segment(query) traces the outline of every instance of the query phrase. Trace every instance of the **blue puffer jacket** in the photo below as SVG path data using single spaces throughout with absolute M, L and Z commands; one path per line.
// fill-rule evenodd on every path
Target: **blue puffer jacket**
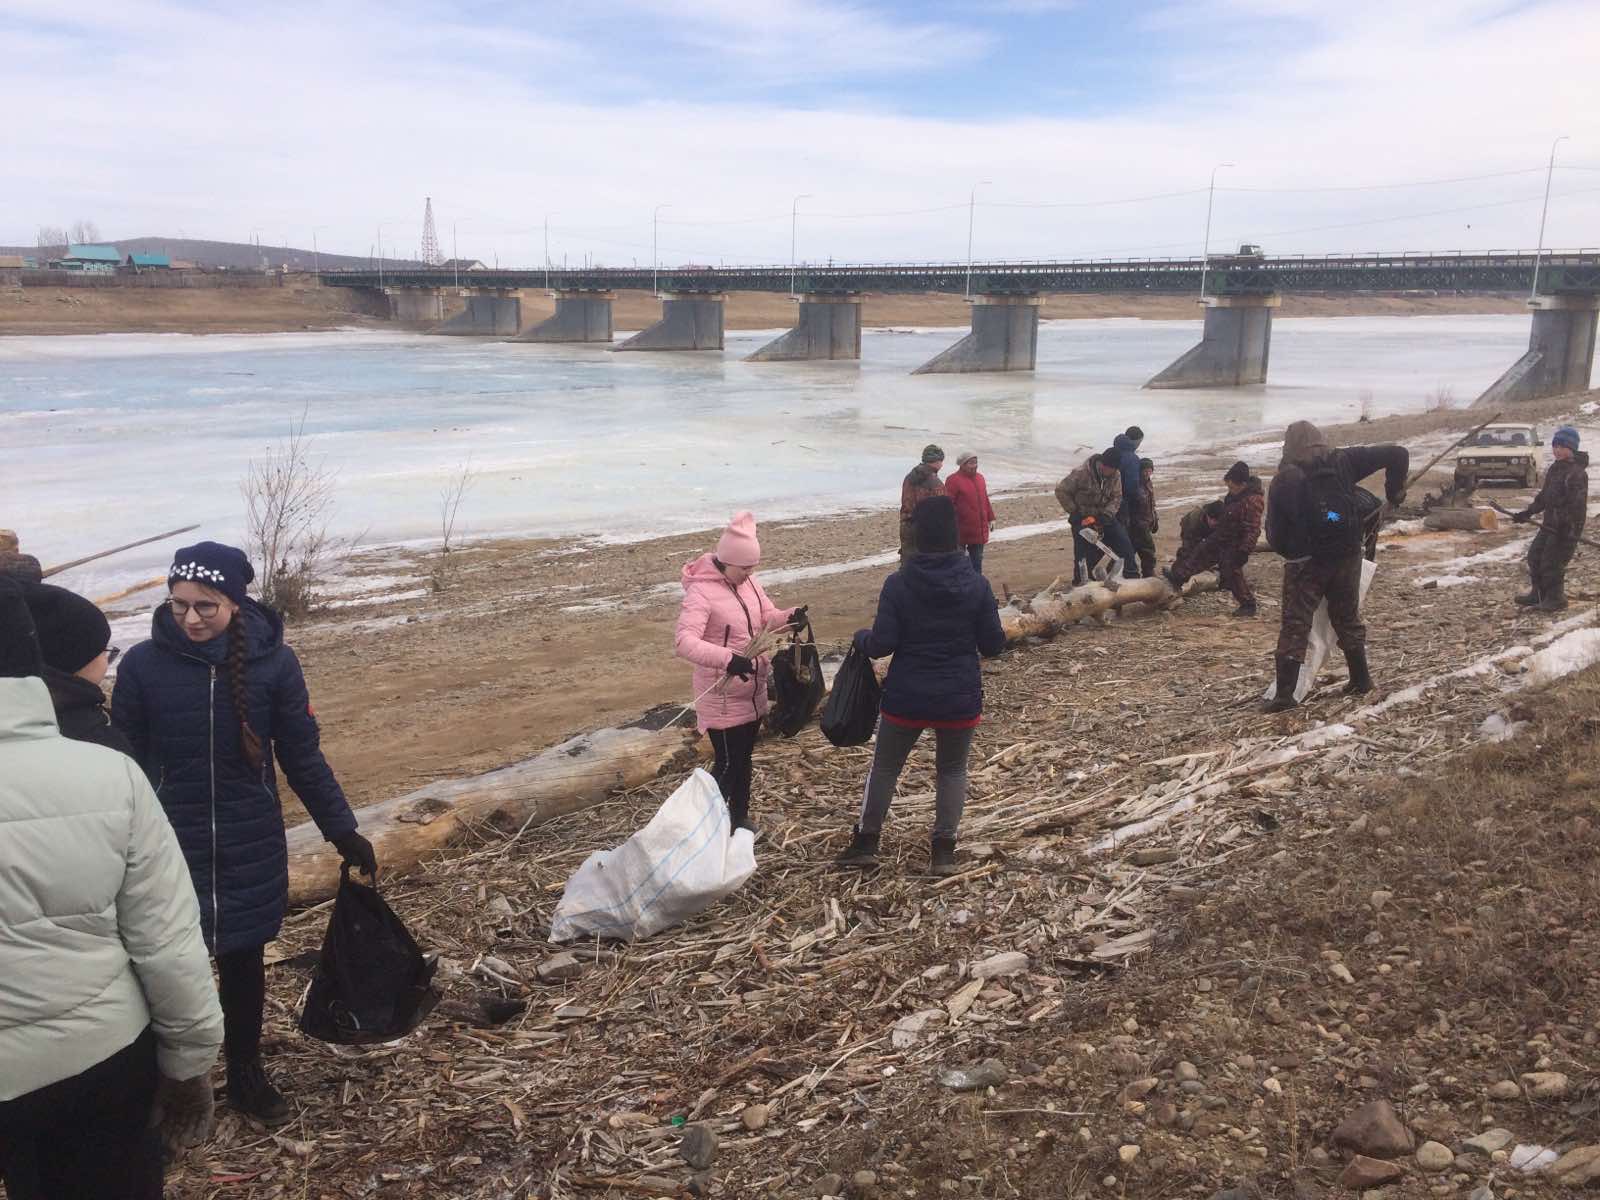
M 873 627 L 865 638 L 865 650 L 872 658 L 894 655 L 882 694 L 881 710 L 886 716 L 912 722 L 964 722 L 980 716 L 983 707 L 979 655 L 994 657 L 1004 648 L 1005 640 L 990 582 L 975 571 L 965 552 L 940 554 L 918 554 L 884 582 Z
M 1134 500 L 1139 496 L 1141 487 L 1140 450 L 1142 443 L 1134 441 L 1124 432 L 1113 439 L 1113 447 L 1123 452 L 1119 469 L 1122 485 L 1122 500 L 1119 516 L 1125 525 L 1129 523 Z
M 197 643 L 187 639 L 164 604 L 154 614 L 151 639 L 132 648 L 120 663 L 112 699 L 112 721 L 128 739 L 179 839 L 200 905 L 203 934 L 213 955 L 264 944 L 278 934 L 287 901 L 287 849 L 273 757 L 326 838 L 333 838 L 355 829 L 358 824 L 323 754 L 301 667 L 293 651 L 284 643 L 281 618 L 251 600 L 240 610 L 246 633 L 246 686 L 251 727 L 262 740 L 266 760 L 257 772 L 245 760 L 226 659 L 228 635 Z

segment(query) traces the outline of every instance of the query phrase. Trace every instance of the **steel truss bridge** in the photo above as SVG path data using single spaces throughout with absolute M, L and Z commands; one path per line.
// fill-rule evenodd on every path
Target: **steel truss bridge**
M 826 295 L 864 292 L 1029 295 L 1045 293 L 1199 293 L 1203 266 L 1207 293 L 1220 296 L 1302 292 L 1520 292 L 1531 287 L 1536 258 L 1533 251 L 1492 251 L 1478 254 L 1409 252 L 1354 255 L 1252 257 L 1228 255 L 1209 258 L 990 262 L 737 267 L 488 269 L 461 272 L 428 268 L 337 270 L 319 273 L 325 285 L 362 288 L 609 291 L 622 289 L 701 293 L 752 291 Z M 1543 252 L 1539 257 L 1539 292 L 1552 295 L 1600 294 L 1600 249 Z

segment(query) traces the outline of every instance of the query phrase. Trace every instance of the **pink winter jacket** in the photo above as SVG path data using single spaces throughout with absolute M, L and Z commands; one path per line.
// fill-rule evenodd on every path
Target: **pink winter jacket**
M 767 682 L 771 667 L 768 658 L 756 659 L 756 669 L 749 681 L 731 677 L 720 691 L 710 690 L 724 675 L 733 655 L 741 652 L 760 631 L 786 626 L 795 610 L 776 608 L 752 576 L 735 589 L 716 567 L 710 552 L 686 564 L 682 573 L 684 597 L 675 632 L 675 654 L 696 665 L 692 676 L 699 730 L 726 729 L 756 721 L 768 711 Z

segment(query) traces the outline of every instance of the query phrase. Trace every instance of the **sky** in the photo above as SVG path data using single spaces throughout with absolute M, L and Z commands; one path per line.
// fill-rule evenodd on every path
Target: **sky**
M 1212 250 L 1251 241 L 1276 254 L 1534 247 L 1552 142 L 1561 135 L 1544 245 L 1600 247 L 1600 4 L 1592 0 L 1126 0 L 589 0 L 561 3 L 401 0 L 206 0 L 0 0 L 0 110 L 8 114 L 0 162 L 0 244 L 33 244 L 38 228 L 92 219 L 105 237 L 176 236 L 295 245 L 353 254 L 417 255 L 425 197 L 431 197 L 443 251 L 508 266 L 543 263 L 555 263 L 774 263 L 801 262 L 963 261 L 971 249 L 977 260 L 1189 256 L 1201 252 L 1210 206 Z

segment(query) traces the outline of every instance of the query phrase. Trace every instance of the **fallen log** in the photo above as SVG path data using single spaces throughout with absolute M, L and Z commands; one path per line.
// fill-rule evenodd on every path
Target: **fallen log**
M 1014 601 L 999 613 L 1008 642 L 1031 636 L 1049 636 L 1069 625 L 1135 604 L 1145 604 L 1164 609 L 1173 608 L 1182 598 L 1161 576 L 1133 580 L 1121 580 L 1114 583 L 1094 583 L 1062 590 L 1059 578 L 1030 602 Z
M 1499 519 L 1492 508 L 1457 507 L 1453 508 L 1437 508 L 1429 511 L 1423 519 L 1424 527 L 1431 530 L 1458 530 L 1493 532 L 1499 529 Z
M 393 873 L 413 867 L 425 854 L 445 848 L 469 823 L 493 822 L 507 835 L 595 804 L 614 792 L 647 783 L 692 756 L 697 739 L 694 729 L 607 728 L 576 737 L 527 760 L 471 778 L 441 781 L 359 810 L 360 831 L 371 841 L 382 870 Z M 339 857 L 311 821 L 288 830 L 290 903 L 295 905 L 313 903 L 333 895 L 339 882 Z

